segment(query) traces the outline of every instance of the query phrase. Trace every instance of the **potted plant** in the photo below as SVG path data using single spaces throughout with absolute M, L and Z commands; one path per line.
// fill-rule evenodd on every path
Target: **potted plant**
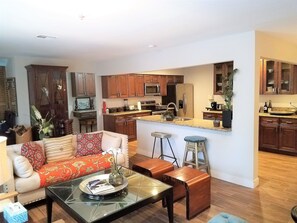
M 224 128 L 231 128 L 232 120 L 232 98 L 234 94 L 233 91 L 233 82 L 234 76 L 238 71 L 238 69 L 234 69 L 230 74 L 226 75 L 223 79 L 222 87 L 223 93 L 223 97 L 225 102 L 225 106 L 223 112 L 223 117 L 222 124 Z
M 44 138 L 44 137 L 48 137 L 52 136 L 54 128 L 54 126 L 52 122 L 52 117 L 50 118 L 48 118 L 48 112 L 44 119 L 38 109 L 33 105 L 31 107 L 32 112 L 30 113 L 32 114 L 31 117 L 32 118 L 34 122 L 34 126 L 38 129 L 39 138 L 40 140 Z

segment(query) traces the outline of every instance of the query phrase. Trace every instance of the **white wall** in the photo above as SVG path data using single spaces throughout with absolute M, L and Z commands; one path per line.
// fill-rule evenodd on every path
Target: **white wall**
M 236 35 L 223 37 L 201 42 L 197 42 L 182 46 L 168 49 L 163 51 L 156 51 L 149 54 L 134 56 L 111 61 L 107 61 L 97 64 L 99 73 L 111 73 L 140 72 L 152 70 L 160 70 L 195 66 L 227 61 L 234 61 L 234 67 L 239 69 L 234 81 L 234 89 L 235 95 L 233 99 L 234 114 L 232 132 L 225 136 L 227 142 L 213 149 L 212 153 L 216 155 L 213 158 L 213 162 L 218 162 L 217 168 L 226 173 L 226 176 L 232 176 L 244 179 L 244 186 L 254 187 L 258 182 L 258 178 L 257 171 L 254 171 L 257 162 L 254 155 L 257 148 L 254 143 L 255 139 L 254 131 L 255 103 L 254 105 L 255 95 L 255 90 L 257 83 L 255 83 L 255 32 L 249 32 Z M 208 69 L 203 67 L 200 69 Z

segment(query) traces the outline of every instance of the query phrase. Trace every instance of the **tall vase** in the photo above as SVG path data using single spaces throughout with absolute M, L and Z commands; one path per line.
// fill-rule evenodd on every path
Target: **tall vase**
M 109 183 L 114 186 L 118 186 L 123 184 L 124 180 L 124 178 L 122 172 L 118 169 L 117 165 L 112 165 L 111 168 L 111 173 L 109 175 Z
M 222 126 L 225 128 L 231 128 L 232 124 L 232 110 L 224 110 L 222 114 L 223 117 L 222 122 Z
M 114 186 L 118 186 L 123 184 L 124 180 L 123 175 L 121 173 L 117 172 L 111 172 L 109 175 L 109 183 Z

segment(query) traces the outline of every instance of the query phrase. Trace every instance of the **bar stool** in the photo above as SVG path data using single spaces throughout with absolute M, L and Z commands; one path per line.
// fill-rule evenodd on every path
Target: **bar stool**
M 294 206 L 291 210 L 291 216 L 295 223 L 297 223 L 297 206 Z
M 160 158 L 164 160 L 164 156 L 165 157 L 169 158 L 174 160 L 173 161 L 172 164 L 176 163 L 177 167 L 179 167 L 177 160 L 174 153 L 171 145 L 169 139 L 171 136 L 171 134 L 160 132 L 152 132 L 151 135 L 152 136 L 154 137 L 154 142 L 152 154 L 152 158 L 154 158 L 154 153 L 155 149 L 156 139 L 159 138 L 160 140 L 160 156 L 157 158 Z M 164 154 L 163 147 L 163 139 L 167 139 L 167 141 L 171 150 L 172 154 L 172 156 L 166 155 Z
M 208 157 L 205 145 L 206 139 L 205 137 L 197 136 L 186 136 L 183 141 L 186 141 L 185 151 L 184 153 L 183 166 L 190 165 L 195 168 L 201 170 L 201 169 L 205 169 L 210 176 L 210 169 Z M 188 160 L 188 152 L 192 153 L 192 157 Z M 199 153 L 203 154 L 203 158 L 198 158 Z

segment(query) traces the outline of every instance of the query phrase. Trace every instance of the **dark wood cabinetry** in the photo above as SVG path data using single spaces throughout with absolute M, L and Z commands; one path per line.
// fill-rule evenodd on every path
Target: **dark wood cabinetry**
M 161 75 L 159 76 L 160 92 L 161 96 L 166 96 L 167 94 L 167 77 L 165 75 Z
M 233 62 L 231 61 L 229 62 L 227 62 L 214 64 L 214 82 L 213 91 L 214 95 L 222 95 L 223 84 L 223 80 L 226 76 L 230 75 L 233 70 Z
M 53 117 L 53 121 L 55 126 L 55 134 L 59 136 L 59 122 L 62 120 L 68 120 L 68 107 L 67 94 L 66 75 L 66 71 L 67 67 L 63 66 L 56 66 L 34 65 L 26 66 L 28 78 L 29 100 L 30 106 L 33 105 L 41 112 L 42 117 L 46 117 L 48 113 L 49 117 Z
M 293 152 L 297 154 L 297 120 L 287 119 L 280 119 L 280 124 L 279 129 L 280 133 L 279 142 L 279 149 L 283 151 Z
M 119 133 L 128 135 L 128 139 L 130 140 L 134 140 L 137 138 L 136 129 L 136 120 L 133 118 L 137 117 L 150 115 L 150 112 L 145 112 L 141 113 L 133 114 L 113 115 L 104 115 L 103 119 L 104 121 L 104 130 L 111 131 Z
M 144 97 L 144 83 L 158 83 L 160 86 L 160 90 L 161 96 L 167 96 L 167 84 L 171 84 L 184 83 L 184 76 L 180 75 L 164 75 L 134 74 L 122 74 L 124 75 L 101 76 L 102 84 L 102 92 L 103 98 L 117 98 L 140 97 Z
M 203 112 L 203 119 L 210 120 L 218 120 L 222 121 L 222 113 L 212 112 L 214 113 L 208 112 Z
M 297 155 L 297 120 L 295 119 L 282 118 L 268 117 L 260 117 L 259 140 L 259 150 L 265 150 L 272 151 L 280 153 L 286 153 L 293 154 Z
M 96 96 L 95 79 L 95 74 L 91 73 L 82 73 L 78 72 L 74 73 L 72 71 L 71 75 L 72 91 L 72 96 L 75 97 L 94 97 Z
M 260 90 L 260 94 L 293 94 L 297 93 L 297 66 L 295 65 L 279 61 L 267 59 L 260 59 L 260 71 L 261 79 Z
M 260 119 L 260 135 L 259 140 L 260 144 L 260 148 L 277 149 L 278 149 L 278 144 L 279 126 L 279 120 L 278 118 L 262 117 Z
M 184 76 L 182 75 L 166 75 L 167 80 L 167 84 L 173 84 L 184 83 Z
M 144 76 L 140 74 L 129 74 L 128 77 L 128 89 L 129 97 L 143 97 L 144 95 Z
M 128 96 L 128 75 L 113 75 L 111 76 L 103 76 L 101 77 L 102 83 L 102 92 L 103 98 L 127 98 Z
M 144 83 L 159 83 L 159 75 L 149 75 L 145 74 L 144 77 Z

